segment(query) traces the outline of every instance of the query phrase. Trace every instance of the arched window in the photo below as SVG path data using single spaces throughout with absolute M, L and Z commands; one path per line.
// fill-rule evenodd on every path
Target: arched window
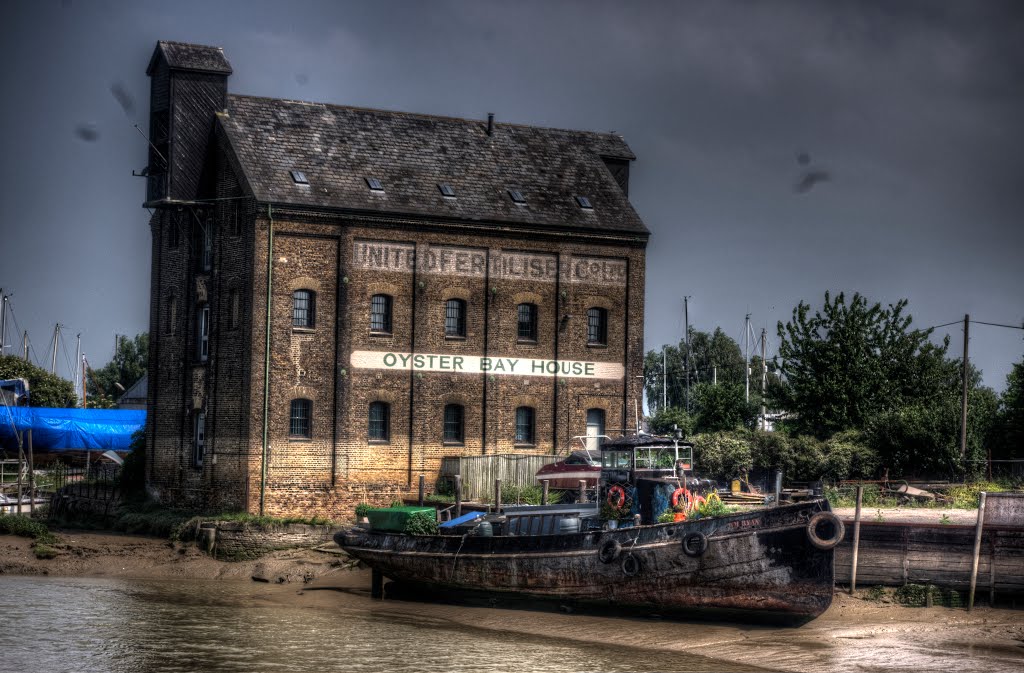
M 598 450 L 602 441 L 601 436 L 605 435 L 605 410 L 597 408 L 587 409 L 586 422 L 586 434 L 587 438 L 586 442 L 588 450 Z
M 229 294 L 229 329 L 237 329 L 240 323 L 240 292 L 236 289 L 232 289 Z
M 464 440 L 464 410 L 462 406 L 457 404 L 447 404 L 444 409 L 444 418 L 443 441 L 447 443 L 462 443 Z
M 382 334 L 392 334 L 392 296 L 384 294 L 377 294 L 372 296 L 371 300 L 370 323 L 370 329 L 371 333 Z
M 607 345 L 607 310 L 597 307 L 592 307 L 587 310 L 587 345 Z
M 372 442 L 387 442 L 390 438 L 390 405 L 384 402 L 377 401 L 369 404 L 368 425 L 368 440 Z
M 532 407 L 523 406 L 516 408 L 515 427 L 515 444 L 527 444 L 531 445 L 535 443 L 535 412 Z
M 307 439 L 311 437 L 311 414 L 312 402 L 307 399 L 296 399 L 291 401 L 290 412 L 290 417 L 289 436 L 295 438 L 305 438 Z
M 293 296 L 293 327 L 304 328 L 313 328 L 315 325 L 315 291 L 302 289 L 294 291 Z
M 466 301 L 459 299 L 450 299 L 446 301 L 445 324 L 445 336 L 449 338 L 464 338 L 466 335 Z
M 537 316 L 537 305 L 530 303 L 523 303 L 518 305 L 517 310 L 518 324 L 517 337 L 520 342 L 536 342 L 538 333 Z

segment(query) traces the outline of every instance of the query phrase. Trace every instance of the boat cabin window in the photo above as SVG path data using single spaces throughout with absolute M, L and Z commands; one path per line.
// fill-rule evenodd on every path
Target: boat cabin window
M 603 468 L 612 469 L 631 469 L 631 451 L 604 451 L 601 455 L 601 464 Z

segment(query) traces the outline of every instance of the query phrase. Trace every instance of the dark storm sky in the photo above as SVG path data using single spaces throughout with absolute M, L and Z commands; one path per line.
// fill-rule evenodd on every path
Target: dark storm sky
M 739 340 L 748 311 L 755 329 L 768 325 L 770 355 L 776 348 L 775 323 L 803 298 L 818 306 L 826 290 L 858 291 L 884 304 L 908 297 L 916 326 L 930 326 L 963 318 L 1019 325 L 1024 318 L 1024 4 L 1016 2 L 409 2 L 112 2 L 6 1 L 0 10 L 0 284 L 12 297 L 19 327 L 29 330 L 35 358 L 49 365 L 48 345 L 54 322 L 62 322 L 71 359 L 77 332 L 94 367 L 109 360 L 115 335 L 147 330 L 150 249 L 143 181 L 130 173 L 146 164 L 145 142 L 131 125 L 147 128 L 148 80 L 143 73 L 158 38 L 222 46 L 235 71 L 228 83 L 232 92 L 484 119 L 490 110 L 502 121 L 621 133 L 638 156 L 632 172 L 631 201 L 652 232 L 647 268 L 646 349 L 655 349 L 682 336 L 682 295 L 690 295 L 690 323 L 706 331 L 718 326 Z M 971 353 L 987 384 L 1002 390 L 1010 365 L 1024 355 L 1023 331 L 971 325 Z M 938 331 L 952 335 L 952 352 L 962 349 L 962 330 L 956 325 Z M 8 329 L 19 351 L 21 339 L 10 319 Z M 62 348 L 59 371 L 69 367 Z

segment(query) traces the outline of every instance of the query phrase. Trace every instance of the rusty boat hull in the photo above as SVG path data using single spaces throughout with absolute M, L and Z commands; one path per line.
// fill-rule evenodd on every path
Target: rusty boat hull
M 723 616 L 798 623 L 812 619 L 826 610 L 832 601 L 834 582 L 833 549 L 813 545 L 807 527 L 816 513 L 830 510 L 827 501 L 819 500 L 692 521 L 554 535 L 512 536 L 419 536 L 352 528 L 336 534 L 335 539 L 342 549 L 391 581 L 389 597 L 436 599 L 484 598 L 490 606 L 515 606 L 540 601 L 567 608 L 593 608 L 625 614 L 645 613 L 679 617 Z M 684 539 L 692 543 L 684 550 Z

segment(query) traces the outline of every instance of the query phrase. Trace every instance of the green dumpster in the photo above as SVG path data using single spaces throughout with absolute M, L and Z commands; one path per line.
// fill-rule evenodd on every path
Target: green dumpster
M 415 513 L 422 512 L 434 515 L 436 511 L 434 507 L 418 506 L 404 506 L 400 507 L 372 508 L 368 510 L 366 515 L 369 521 L 371 529 L 376 530 L 395 532 L 403 532 L 410 516 Z

